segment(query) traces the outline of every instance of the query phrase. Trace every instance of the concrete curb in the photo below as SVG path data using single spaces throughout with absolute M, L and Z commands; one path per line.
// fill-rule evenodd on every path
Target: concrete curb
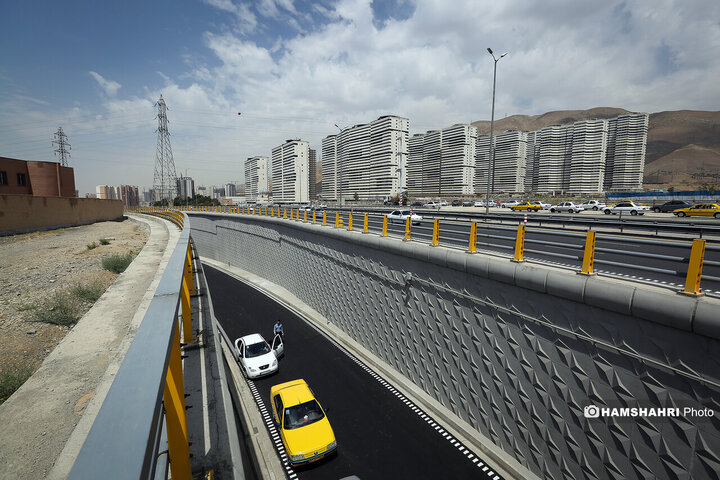
M 338 328 L 333 325 L 321 314 L 306 304 L 300 299 L 282 287 L 249 272 L 214 260 L 201 257 L 201 262 L 214 267 L 238 278 L 309 321 L 313 325 L 376 371 L 393 384 L 402 394 L 415 403 L 442 424 L 444 428 L 476 453 L 480 457 L 488 458 L 493 462 L 495 471 L 508 479 L 539 480 L 539 478 L 509 455 L 475 430 L 468 424 L 459 418 L 388 364 L 381 360 Z

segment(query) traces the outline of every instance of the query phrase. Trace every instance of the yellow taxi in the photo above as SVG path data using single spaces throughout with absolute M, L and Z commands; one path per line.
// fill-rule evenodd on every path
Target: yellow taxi
M 314 462 L 331 454 L 337 450 L 337 444 L 333 430 L 324 411 L 307 384 L 304 380 L 300 379 L 272 386 L 270 393 L 274 419 L 280 429 L 281 437 L 289 459 L 292 465 L 300 465 Z
M 720 218 L 720 205 L 712 203 L 707 203 L 703 204 L 698 204 L 691 206 L 693 207 L 677 209 L 673 211 L 674 215 L 679 217 L 692 216 L 712 216 L 716 218 Z
M 514 211 L 539 211 L 543 209 L 542 205 L 538 203 L 528 202 L 523 202 L 516 205 L 511 206 L 510 209 Z

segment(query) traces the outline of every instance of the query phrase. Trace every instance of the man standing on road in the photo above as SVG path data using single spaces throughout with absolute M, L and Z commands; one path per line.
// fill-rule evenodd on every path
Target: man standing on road
M 273 329 L 273 338 L 275 338 L 275 336 L 279 335 L 282 337 L 284 342 L 284 333 L 283 326 L 280 319 L 278 319 Z

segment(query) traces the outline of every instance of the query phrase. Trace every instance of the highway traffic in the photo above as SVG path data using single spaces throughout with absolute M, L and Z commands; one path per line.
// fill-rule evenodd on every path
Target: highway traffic
M 258 407 L 271 415 L 270 390 L 272 386 L 297 379 L 305 379 L 325 411 L 337 439 L 337 454 L 299 469 L 287 468 L 290 478 L 335 480 L 354 475 L 363 480 L 394 478 L 474 478 L 498 480 L 502 478 L 484 459 L 478 458 L 439 424 L 371 369 L 295 314 L 237 279 L 209 266 L 203 266 L 215 316 L 231 340 L 256 332 L 271 340 L 275 321 L 281 318 L 285 333 L 284 355 L 279 362 L 279 369 L 276 374 L 248 381 L 252 391 L 257 391 Z

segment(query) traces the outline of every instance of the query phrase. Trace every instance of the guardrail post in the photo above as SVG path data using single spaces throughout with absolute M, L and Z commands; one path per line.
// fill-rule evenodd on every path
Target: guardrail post
M 323 218 L 322 225 L 325 226 L 327 225 L 327 212 L 325 211 L 323 211 Z
M 352 212 L 349 212 L 348 223 L 348 231 L 352 231 L 353 229 L 353 216 Z
M 383 219 L 382 236 L 385 237 L 388 235 L 388 218 L 386 214 L 385 216 L 384 214 Z
M 364 215 L 363 232 L 361 233 L 367 233 L 369 232 L 369 228 L 368 215 L 366 212 Z
M 693 241 L 686 279 L 685 288 L 678 293 L 693 296 L 699 296 L 703 295 L 700 288 L 702 270 L 704 258 L 706 240 L 702 239 L 694 239 Z
M 431 246 L 438 246 L 439 244 L 439 219 L 434 219 L 433 233 L 432 237 Z
M 516 238 L 516 242 L 513 262 L 524 262 L 524 246 L 526 227 L 525 223 L 518 226 Z
M 179 325 L 175 322 L 174 335 L 166 378 L 163 400 L 165 411 L 166 425 L 171 474 L 172 478 L 191 480 L 190 458 L 185 399 L 184 383 L 182 373 L 182 366 Z
M 409 215 L 406 219 L 405 232 L 405 236 L 404 241 L 410 241 L 411 239 L 411 218 Z
M 589 230 L 587 233 L 582 267 L 580 272 L 577 273 L 587 275 L 594 275 L 593 271 L 594 267 L 594 259 L 596 236 L 596 232 Z
M 477 222 L 471 222 L 471 227 L 468 248 L 467 253 L 476 253 L 477 233 Z

